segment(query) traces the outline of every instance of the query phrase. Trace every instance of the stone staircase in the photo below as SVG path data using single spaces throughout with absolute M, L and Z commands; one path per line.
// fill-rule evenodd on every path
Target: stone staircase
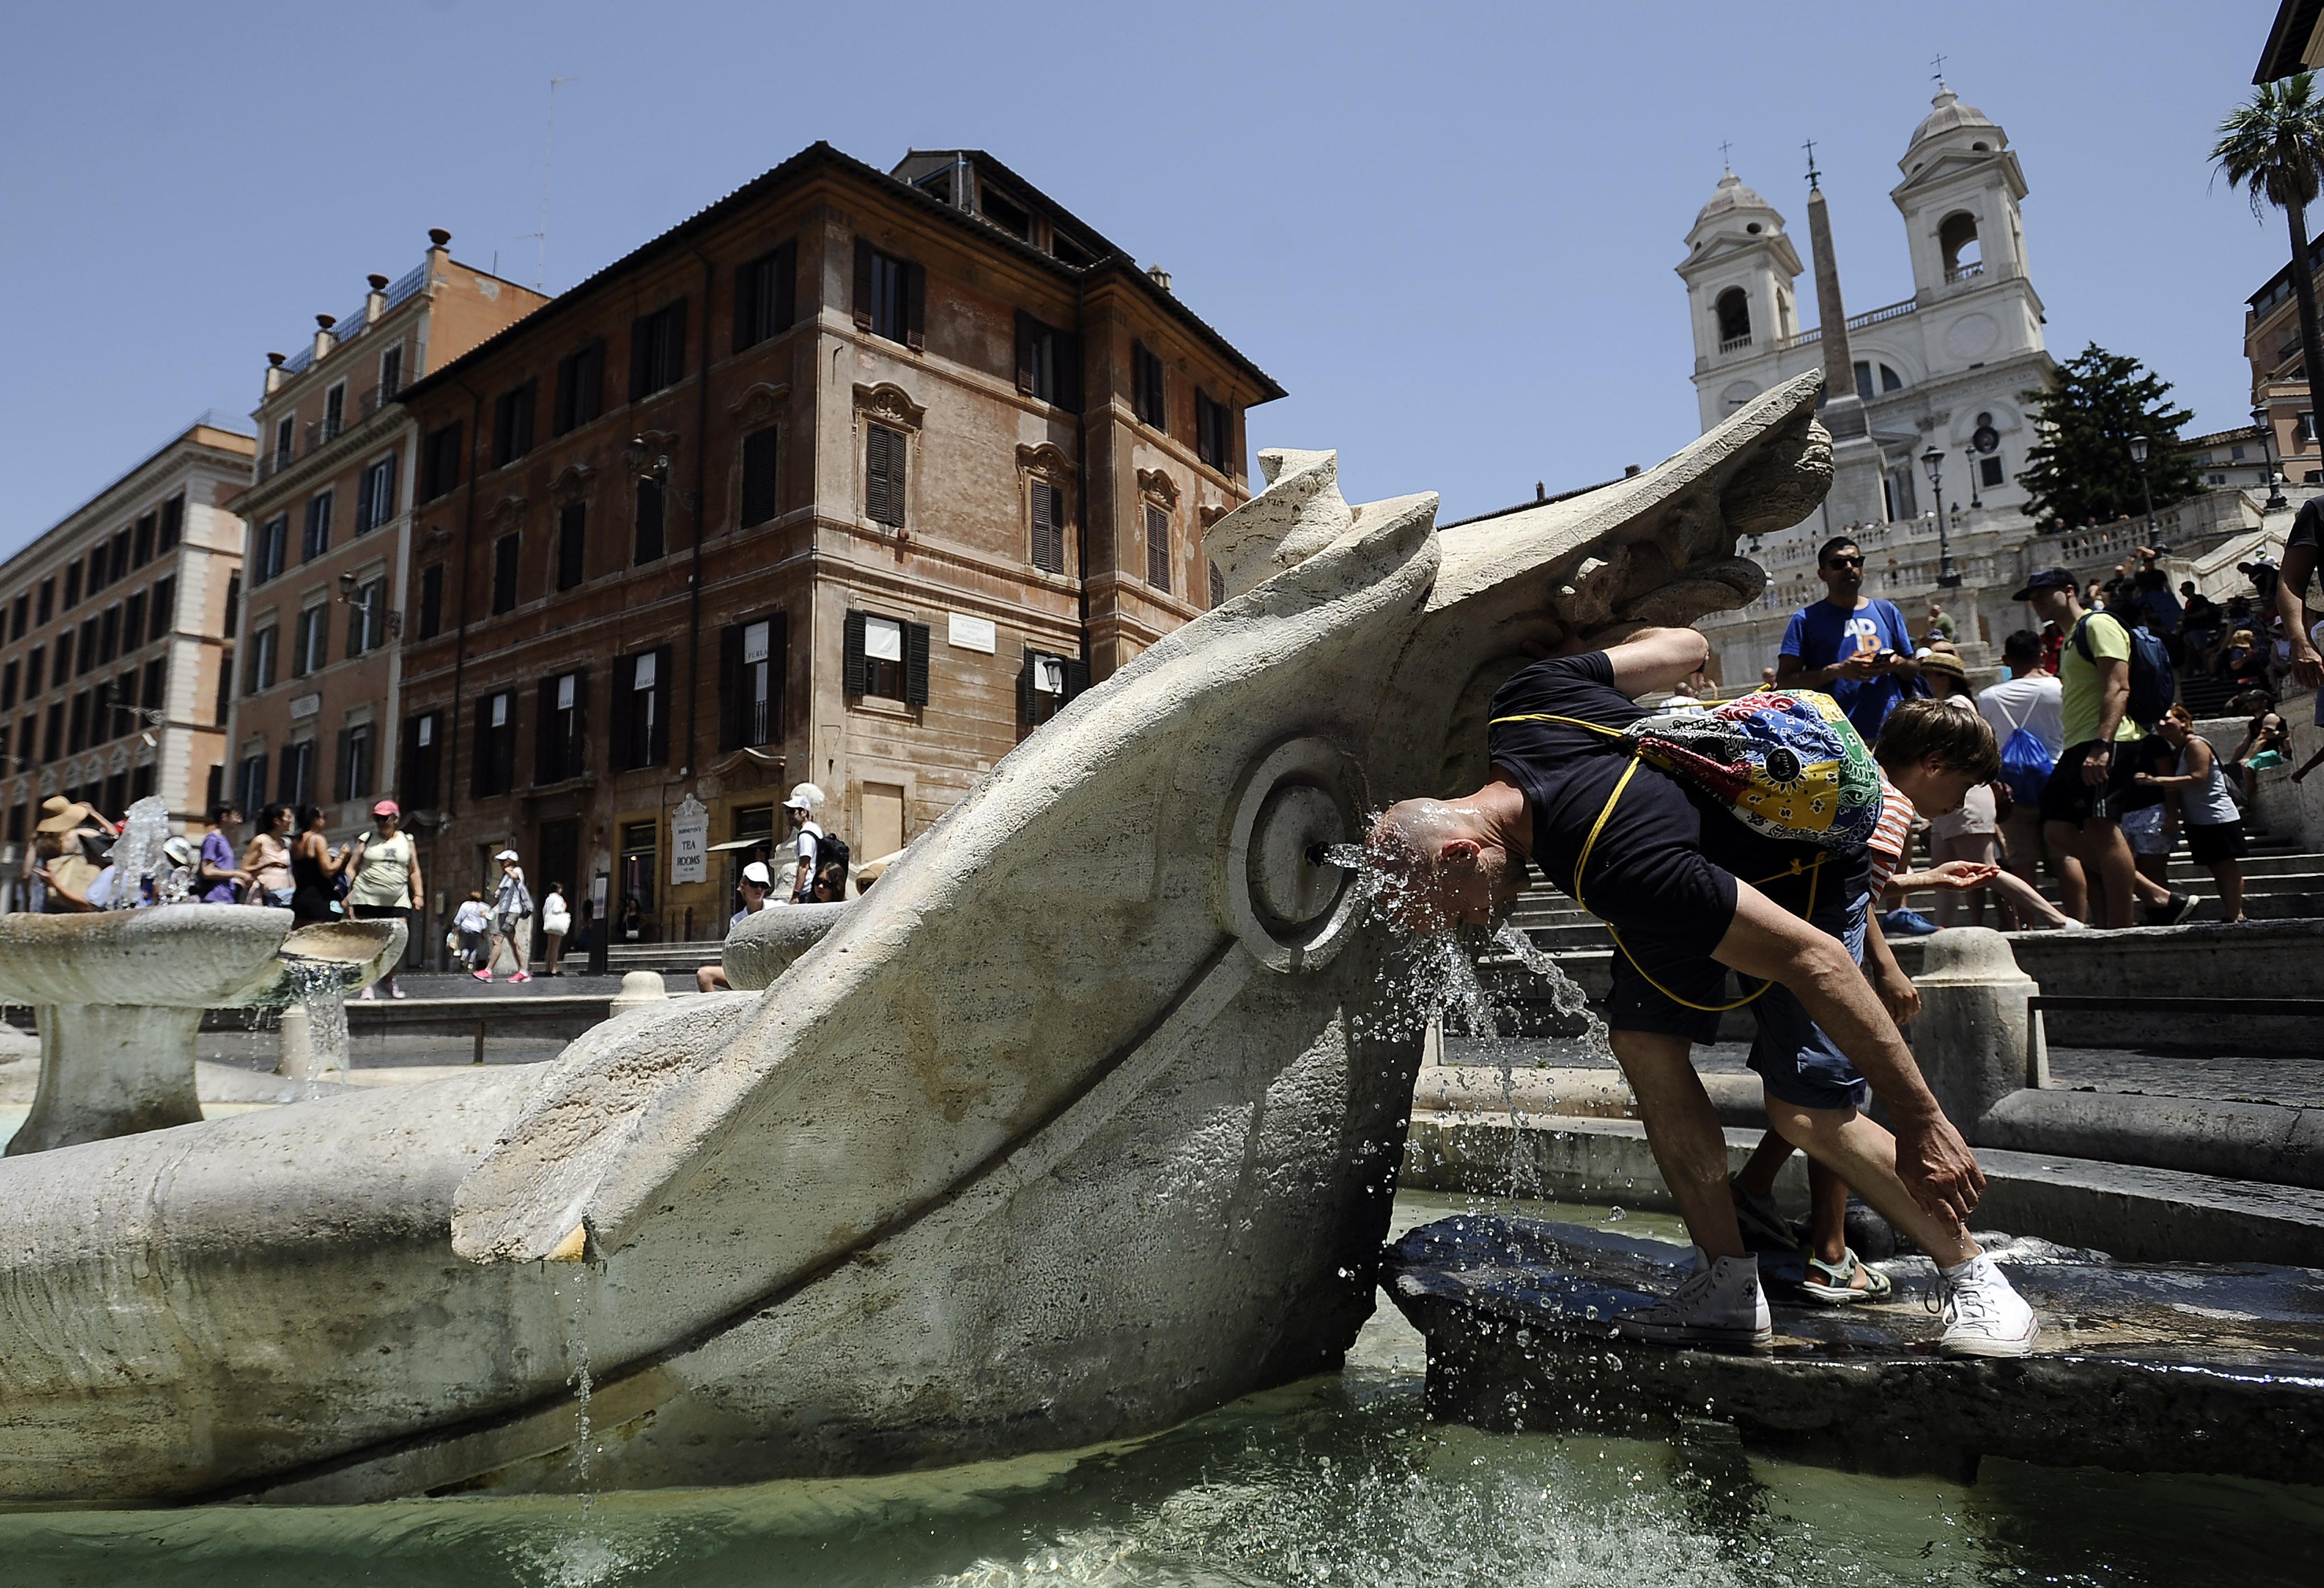
M 2324 854 L 2301 849 L 2293 838 L 2264 836 L 2252 840 L 2243 863 L 2246 915 L 2262 920 L 2324 917 Z M 1540 947 L 1554 953 L 1604 949 L 1611 946 L 1600 923 L 1575 908 L 1564 895 L 1537 881 L 1533 891 L 1517 906 L 1513 919 Z M 2194 920 L 2218 919 L 2216 890 L 2208 870 L 2193 865 L 2182 845 L 2172 856 L 2169 874 L 2171 885 L 2206 901 Z M 1910 896 L 1908 906 L 1927 914 L 1933 910 L 1934 893 L 1923 892 Z

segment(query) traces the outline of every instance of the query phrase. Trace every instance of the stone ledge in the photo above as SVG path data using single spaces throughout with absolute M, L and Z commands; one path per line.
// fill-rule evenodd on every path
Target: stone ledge
M 2324 1192 L 2043 1154 L 1980 1148 L 1977 1154 L 1989 1181 L 1978 1222 L 2137 1261 L 2210 1260 L 2324 1266 Z M 1527 1118 L 1519 1125 L 1506 1115 L 1416 1111 L 1410 1124 L 1402 1184 L 1433 1190 L 1603 1202 L 1667 1210 L 1673 1206 L 1637 1121 L 1573 1117 Z M 1794 1154 L 1778 1185 L 1778 1200 L 1794 1213 L 1804 1210 L 1803 1160 Z M 1730 1168 L 1739 1168 L 1762 1132 L 1728 1129 Z

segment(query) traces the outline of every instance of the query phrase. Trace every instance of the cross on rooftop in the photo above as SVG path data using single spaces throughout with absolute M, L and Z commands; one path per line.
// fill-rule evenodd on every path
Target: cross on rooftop
M 1941 90 L 1944 90 L 1946 87 L 1943 72 L 1944 64 L 1948 57 L 1941 51 L 1934 56 L 1932 63 L 1935 69 L 1933 78 L 1939 84 Z
M 1723 139 L 1719 146 L 1722 155 L 1722 164 L 1728 172 L 1731 175 L 1731 160 L 1729 156 L 1731 149 L 1731 142 Z
M 1807 175 L 1812 189 L 1818 188 L 1820 173 L 1815 164 L 1814 156 L 1815 140 L 1808 140 L 1803 146 L 1807 152 L 1809 159 Z

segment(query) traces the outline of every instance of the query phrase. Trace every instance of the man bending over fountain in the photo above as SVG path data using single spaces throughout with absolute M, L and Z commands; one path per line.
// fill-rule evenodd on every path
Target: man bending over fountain
M 1724 967 L 1775 985 L 1748 1003 L 1760 1025 L 1749 1063 L 1761 1075 L 1773 1126 L 1852 1187 L 1937 1261 L 1950 1312 L 1941 1347 L 1951 1355 L 2024 1355 L 2036 1332 L 2032 1313 L 1965 1231 L 1985 1182 L 1965 1142 L 1943 1114 L 1858 963 L 1871 867 L 1864 852 L 1825 852 L 1753 833 L 1720 800 L 1633 758 L 1591 724 L 1619 730 L 1642 715 L 1632 696 L 1671 688 L 1707 660 L 1708 644 L 1692 629 L 1648 629 L 1603 651 L 1541 660 L 1517 673 L 1492 701 L 1489 780 L 1463 799 L 1401 801 L 1374 824 L 1366 857 L 1392 918 L 1416 931 L 1484 925 L 1527 889 L 1526 861 L 1609 925 L 1619 942 L 1608 1011 L 1611 1047 L 1633 1089 L 1652 1150 L 1702 1255 L 1698 1271 L 1669 1299 L 1621 1320 L 1626 1334 L 1673 1343 L 1754 1346 L 1772 1341 L 1769 1311 L 1728 1188 L 1725 1137 L 1689 1057 L 1692 1041 L 1714 1035 Z M 1876 1093 L 1896 1125 L 1894 1135 L 1859 1112 Z M 1945 808 L 1943 789 L 1913 788 L 1938 811 Z

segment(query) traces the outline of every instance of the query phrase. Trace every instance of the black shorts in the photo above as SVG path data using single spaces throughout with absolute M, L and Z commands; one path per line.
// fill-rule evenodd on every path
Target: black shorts
M 2239 820 L 2216 824 L 2185 823 L 2184 829 L 2190 857 L 2195 863 L 2208 867 L 2239 860 L 2245 854 L 2245 836 L 2243 822 Z
M 2108 774 L 2103 783 L 2094 785 L 2084 781 L 2082 772 L 2087 753 L 2099 747 L 2099 741 L 2089 741 L 2067 747 L 2058 759 L 2041 792 L 2039 803 L 2043 818 L 2080 828 L 2088 820 L 2116 821 L 2132 802 L 2137 769 L 2135 741 L 2116 741 L 2113 745 Z

